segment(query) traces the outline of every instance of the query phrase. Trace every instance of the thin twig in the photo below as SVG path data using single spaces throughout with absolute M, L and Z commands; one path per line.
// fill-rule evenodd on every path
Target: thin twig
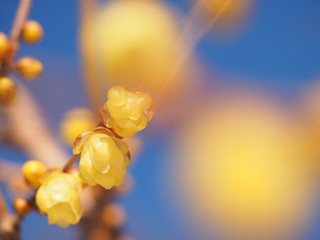
M 76 155 L 73 155 L 64 167 L 63 170 L 63 172 L 67 172 L 74 164 L 78 159 L 79 158 L 79 154 L 74 154 Z
M 182 32 L 182 38 L 188 39 L 188 41 L 184 50 L 184 51 L 180 57 L 180 59 L 172 68 L 167 77 L 163 86 L 163 90 L 165 90 L 167 84 L 180 73 L 184 66 L 188 61 L 197 45 L 203 36 L 204 37 L 217 22 L 224 13 L 231 3 L 232 0 L 226 1 L 224 5 L 220 9 L 214 17 L 204 24 L 202 28 L 196 27 L 194 25 L 198 19 L 202 17 L 203 12 L 205 9 L 205 2 L 208 0 L 197 0 L 193 7 L 191 11 L 186 20 L 185 25 Z

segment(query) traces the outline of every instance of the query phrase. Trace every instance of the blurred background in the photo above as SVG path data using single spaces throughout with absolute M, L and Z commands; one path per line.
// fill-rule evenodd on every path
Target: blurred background
M 44 28 L 45 36 L 41 43 L 33 46 L 23 45 L 18 56 L 31 55 L 41 60 L 44 66 L 44 72 L 37 81 L 25 85 L 35 98 L 63 151 L 71 154 L 70 142 L 80 132 L 96 124 L 98 116 L 97 110 L 106 100 L 108 88 L 115 85 L 125 85 L 146 90 L 155 98 L 157 113 L 148 127 L 132 143 L 136 153 L 129 171 L 134 182 L 132 191 L 117 200 L 126 211 L 124 230 L 132 239 L 147 240 L 183 239 L 188 240 L 249 240 L 315 240 L 320 238 L 320 201 L 318 192 L 320 151 L 320 3 L 316 0 L 151 0 L 124 0 L 100 1 L 97 8 L 86 14 L 86 0 L 81 1 L 46 1 L 34 0 L 30 18 L 39 21 Z M 81 234 L 75 226 L 65 229 L 47 225 L 47 218 L 32 213 L 25 221 L 23 227 L 23 239 L 81 239 Z M 22 163 L 30 158 L 26 151 L 3 140 L 0 146 L 0 158 L 10 162 Z M 9 31 L 18 4 L 18 0 L 1 0 L 0 28 L 4 33 Z M 3 188 L 9 199 L 10 192 Z

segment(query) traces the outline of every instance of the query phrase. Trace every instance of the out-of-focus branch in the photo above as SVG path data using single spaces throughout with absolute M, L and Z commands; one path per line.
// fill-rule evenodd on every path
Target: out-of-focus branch
M 0 192 L 0 221 L 2 222 L 3 219 L 9 217 L 7 216 L 11 216 L 11 213 L 9 211 L 7 206 L 3 195 L 1 191 Z
M 92 22 L 97 4 L 97 0 L 80 0 L 80 37 L 81 41 L 82 57 L 84 72 L 84 77 L 87 88 L 89 92 L 89 97 L 91 102 L 92 108 L 97 111 L 99 110 L 99 107 L 102 102 L 99 75 L 98 77 L 98 72 L 96 69 L 96 60 L 93 47 L 94 45 L 91 32 L 92 26 Z
M 30 192 L 30 191 L 21 173 L 21 166 L 18 164 L 12 163 L 4 160 L 0 160 L 0 183 L 2 182 L 6 184 L 6 186 L 10 192 L 12 196 L 23 196 Z
M 169 72 L 168 76 L 165 80 L 164 91 L 166 87 L 166 84 L 170 82 L 174 77 L 178 75 L 190 58 L 200 40 L 204 37 L 217 22 L 231 4 L 231 0 L 225 1 L 224 5 L 221 8 L 214 17 L 211 18 L 200 26 L 196 24 L 198 20 L 202 18 L 203 13 L 206 7 L 205 2 L 208 0 L 197 0 L 191 10 L 185 22 L 181 37 L 188 40 L 185 51 L 183 53 L 180 58 L 177 62 L 172 68 Z
M 48 167 L 52 167 L 63 166 L 68 159 L 67 154 L 62 150 L 49 127 L 41 114 L 40 108 L 27 89 L 21 84 L 19 84 L 19 93 L 15 104 L 6 108 L 6 112 L 10 125 L 10 133 L 12 140 L 23 148 L 32 158 L 43 162 Z
M 72 167 L 78 159 L 79 158 L 79 154 L 76 154 L 72 156 L 65 166 L 64 165 L 63 171 L 66 172 L 71 168 L 72 168 Z
M 4 240 L 16 240 L 20 239 L 20 235 L 19 222 L 9 211 L 1 190 L 0 191 L 0 238 Z

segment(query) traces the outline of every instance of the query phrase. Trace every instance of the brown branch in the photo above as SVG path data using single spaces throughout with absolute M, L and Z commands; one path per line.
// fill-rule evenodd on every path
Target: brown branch
M 21 165 L 7 161 L 0 159 L 0 182 L 4 183 L 9 191 L 10 195 L 13 196 L 24 196 L 31 192 L 30 191 L 30 190 L 25 182 L 21 172 Z
M 9 216 L 11 216 L 11 213 L 9 211 L 7 206 L 3 195 L 1 191 L 0 192 L 0 220 L 1 220 Z
M 15 105 L 10 106 L 5 109 L 7 118 L 10 125 L 10 134 L 13 141 L 24 149 L 31 158 L 37 160 L 41 161 L 48 167 L 62 166 L 67 162 L 68 156 L 55 138 L 55 136 L 49 127 L 42 115 L 42 113 L 36 101 L 25 87 L 19 82 L 19 93 L 17 97 Z
M 4 240 L 19 240 L 20 238 L 20 228 L 19 219 L 12 215 L 8 209 L 7 205 L 3 196 L 2 192 L 0 190 L 0 238 Z

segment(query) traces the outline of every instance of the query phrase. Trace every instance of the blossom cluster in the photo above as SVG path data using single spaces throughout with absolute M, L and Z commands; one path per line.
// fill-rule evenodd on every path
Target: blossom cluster
M 123 141 L 123 137 L 129 137 L 145 128 L 152 117 L 154 113 L 153 101 L 149 94 L 135 89 L 131 89 L 124 87 L 117 86 L 110 89 L 108 93 L 108 100 L 101 109 L 100 113 L 101 123 L 95 128 L 90 131 L 83 132 L 75 139 L 73 150 L 75 157 L 80 156 L 79 168 L 73 172 L 68 169 L 46 169 L 39 161 L 28 161 L 23 168 L 23 173 L 27 183 L 32 187 L 36 189 L 35 203 L 40 213 L 47 215 L 49 224 L 56 224 L 62 227 L 66 227 L 79 222 L 82 215 L 82 210 L 80 198 L 80 194 L 83 188 L 88 185 L 100 185 L 106 189 L 110 189 L 114 186 L 120 186 L 124 180 L 127 167 L 130 161 L 130 154 L 127 144 Z

